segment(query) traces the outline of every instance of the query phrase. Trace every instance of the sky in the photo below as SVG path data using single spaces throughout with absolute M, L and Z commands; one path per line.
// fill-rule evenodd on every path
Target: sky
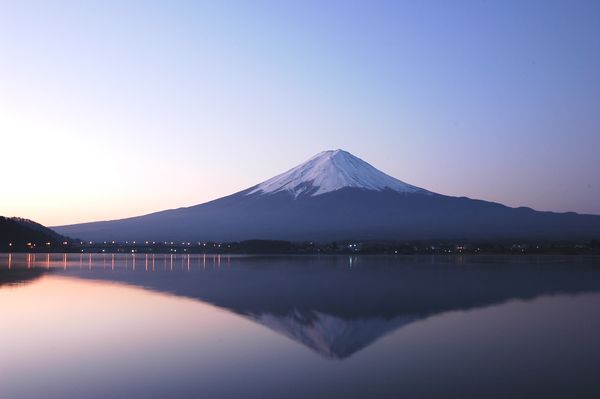
M 594 1 L 244 1 L 0 1 L 0 215 L 27 217 L 49 226 L 126 217 L 205 202 L 253 186 L 300 163 L 322 150 L 343 148 L 394 177 L 438 193 L 482 199 L 543 210 L 600 214 L 600 2 Z

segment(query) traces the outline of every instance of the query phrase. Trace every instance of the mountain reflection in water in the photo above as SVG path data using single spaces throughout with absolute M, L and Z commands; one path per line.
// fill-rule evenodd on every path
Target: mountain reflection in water
M 582 293 L 600 291 L 600 271 L 597 258 L 524 257 L 520 258 L 491 257 L 381 257 L 333 256 L 275 256 L 161 255 L 61 254 L 43 255 L 12 254 L 9 270 L 5 259 L 0 258 L 0 284 L 24 284 L 45 274 L 50 273 L 82 279 L 103 280 L 133 285 L 149 290 L 195 299 L 228 310 L 267 327 L 296 341 L 325 357 L 337 359 L 346 359 L 383 336 L 410 323 L 445 312 L 484 307 L 517 299 L 527 300 L 545 295 Z

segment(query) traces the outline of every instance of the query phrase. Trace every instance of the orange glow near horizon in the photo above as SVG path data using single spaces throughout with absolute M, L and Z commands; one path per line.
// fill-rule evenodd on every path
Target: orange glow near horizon
M 57 356 L 56 348 L 69 349 L 64 353 L 60 353 L 60 366 L 65 368 L 72 358 L 79 357 L 99 358 L 109 352 L 115 356 L 137 349 L 146 354 L 147 345 L 158 347 L 169 336 L 169 341 L 202 342 L 202 336 L 225 334 L 245 328 L 258 329 L 242 318 L 195 300 L 150 291 L 118 283 L 80 280 L 76 278 L 51 275 L 46 275 L 29 283 L 13 288 L 0 287 L 0 304 L 4 325 L 2 342 L 0 342 L 0 367 L 3 371 L 3 378 L 23 372 L 35 364 L 56 364 Z M 12 358 L 10 367 L 4 362 Z

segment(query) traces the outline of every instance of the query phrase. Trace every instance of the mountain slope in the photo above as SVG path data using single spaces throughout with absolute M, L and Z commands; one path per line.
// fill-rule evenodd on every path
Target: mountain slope
M 54 228 L 60 233 L 88 240 L 225 241 L 236 241 L 255 238 L 300 241 L 327 241 L 353 239 L 379 239 L 400 240 L 423 239 L 517 239 L 576 239 L 600 237 L 600 216 L 582 215 L 567 213 L 538 212 L 528 208 L 511 208 L 496 203 L 441 195 L 410 185 L 385 174 L 343 150 L 323 152 L 285 173 L 238 193 L 200 205 L 159 212 L 143 216 L 113 221 L 89 223 Z
M 54 231 L 42 225 L 27 219 L 13 217 L 9 218 L 0 216 L 0 250 L 16 250 L 29 249 L 27 243 L 36 244 L 36 246 L 42 246 L 49 242 L 53 245 L 61 243 L 67 239 Z

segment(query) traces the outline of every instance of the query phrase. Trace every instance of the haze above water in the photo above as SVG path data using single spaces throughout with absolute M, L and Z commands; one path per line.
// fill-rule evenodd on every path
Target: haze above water
M 0 254 L 0 398 L 73 398 L 324 397 L 440 397 L 484 398 L 527 397 L 600 397 L 598 370 L 600 362 L 600 258 L 553 257 L 457 257 L 253 256 L 53 254 Z

